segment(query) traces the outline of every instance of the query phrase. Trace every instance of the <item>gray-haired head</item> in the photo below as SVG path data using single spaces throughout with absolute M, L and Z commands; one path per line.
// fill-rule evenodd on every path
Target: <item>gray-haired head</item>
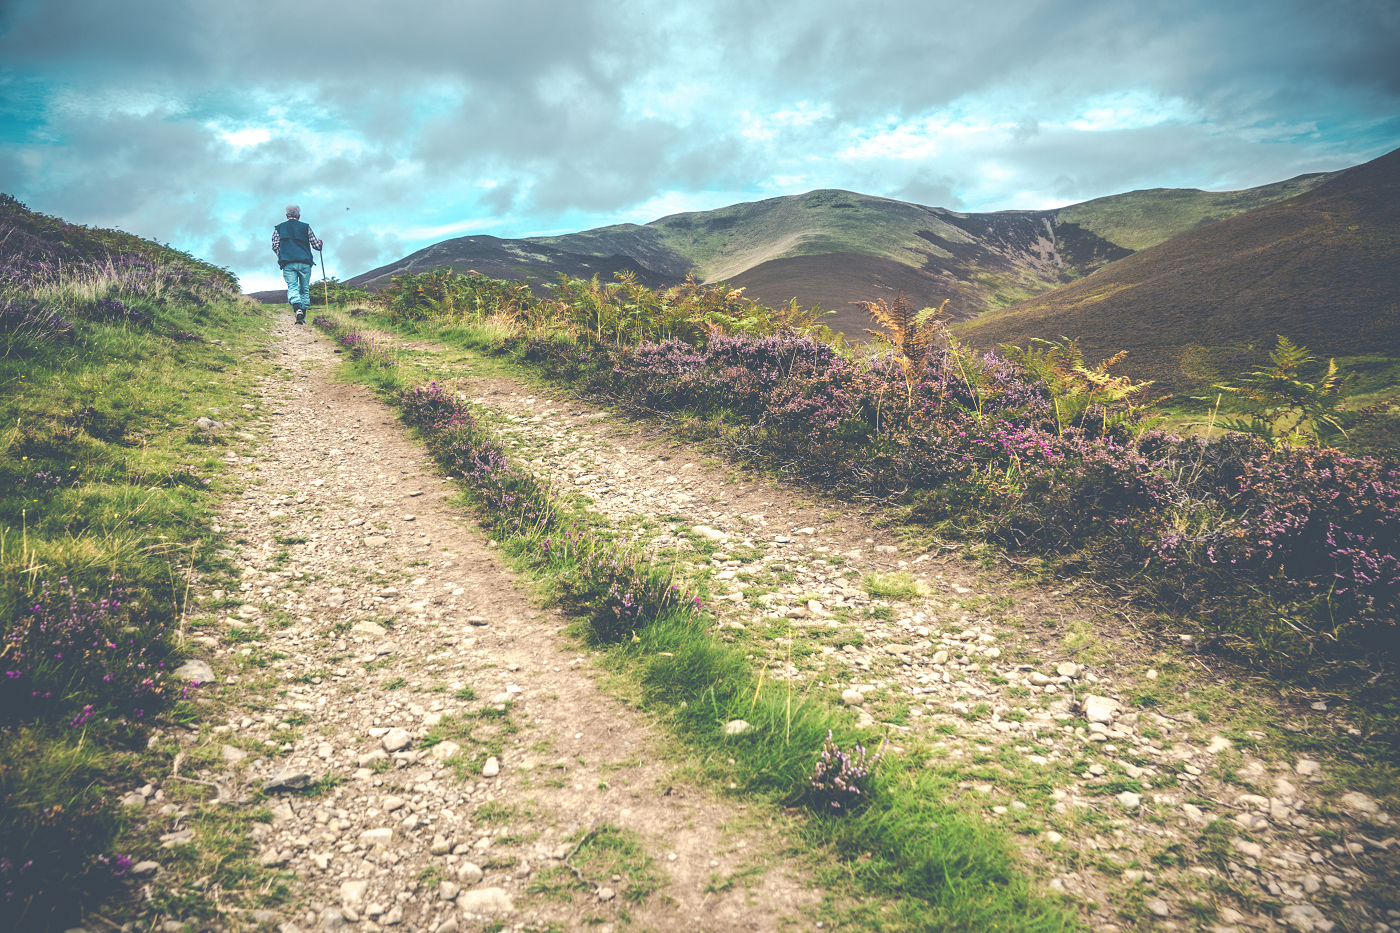
M 285 212 L 288 219 L 299 219 L 301 212 L 299 205 L 287 205 Z

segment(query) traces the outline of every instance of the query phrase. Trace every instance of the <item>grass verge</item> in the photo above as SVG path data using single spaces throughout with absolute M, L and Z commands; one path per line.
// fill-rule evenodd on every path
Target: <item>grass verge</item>
M 266 321 L 225 277 L 185 257 L 184 264 L 160 268 L 144 260 L 58 265 L 19 284 L 0 267 L 0 288 L 17 312 L 0 327 L 0 581 L 0 898 L 0 930 L 65 929 L 97 901 L 121 892 L 146 845 L 133 810 L 119 803 L 144 765 L 149 727 L 193 714 L 190 685 L 172 673 L 186 655 L 184 619 L 188 589 L 196 577 L 219 579 L 230 571 L 211 521 L 213 507 L 226 491 L 226 461 L 252 451 L 245 424 L 257 418 L 256 405 L 243 385 L 242 359 Z

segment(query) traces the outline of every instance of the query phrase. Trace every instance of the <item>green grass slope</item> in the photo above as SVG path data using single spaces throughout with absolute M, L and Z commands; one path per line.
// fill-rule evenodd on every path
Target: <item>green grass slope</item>
M 1348 170 L 1295 197 L 1189 231 L 1104 268 L 1088 278 L 958 327 L 959 335 L 977 345 L 1024 344 L 1031 338 L 1079 337 L 1087 355 L 1096 359 L 1126 349 L 1131 353 L 1122 370 L 1178 393 L 1202 390 L 1262 358 L 1280 333 L 1323 356 L 1400 355 L 1400 154 L 1400 150 Z
M 718 210 L 671 215 L 644 226 L 624 225 L 529 241 L 576 254 L 629 255 L 656 271 L 677 275 L 691 269 L 702 282 L 726 281 L 745 288 L 749 296 L 766 304 L 781 305 L 796 297 L 801 305 L 848 311 L 856 285 L 861 299 L 879 297 L 878 284 L 898 280 L 898 287 L 934 305 L 949 297 L 954 316 L 971 317 L 990 307 L 1003 307 L 1083 275 L 1127 253 L 1076 225 L 1057 225 L 1052 212 L 1012 211 L 989 214 L 967 214 L 840 190 L 819 190 L 800 195 L 732 205 Z
M 0 256 L 23 257 L 25 262 L 96 262 L 122 257 L 138 257 L 156 265 L 182 267 L 199 273 L 210 274 L 233 286 L 237 285 L 236 277 L 229 271 L 169 246 L 121 231 L 72 224 L 58 218 L 32 211 L 9 194 L 0 193 Z
M 119 801 L 148 775 L 169 774 L 181 742 L 147 741 L 150 728 L 194 717 L 194 697 L 172 672 L 186 655 L 187 585 L 196 575 L 232 581 L 212 516 L 227 487 L 227 461 L 250 451 L 240 430 L 257 415 L 242 369 L 266 319 L 239 296 L 230 274 L 173 249 L 116 231 L 85 228 L 32 212 L 8 196 L 0 196 L 0 472 L 0 851 L 0 933 L 71 929 L 96 902 L 138 896 L 129 864 L 154 855 L 168 873 L 185 855 L 160 846 L 161 821 L 139 818 Z M 251 845 L 238 843 L 205 882 L 220 886 L 226 906 L 248 880 L 273 884 L 251 858 Z M 186 797 L 172 787 L 166 799 L 182 804 Z
M 819 190 L 805 194 L 737 204 L 714 210 L 670 215 L 640 228 L 605 228 L 601 230 L 535 240 L 573 252 L 584 252 L 603 243 L 613 252 L 638 255 L 631 242 L 660 245 L 688 261 L 698 278 L 708 282 L 724 280 L 769 260 L 839 252 L 851 252 L 880 257 L 916 267 L 922 265 L 930 247 L 918 231 L 929 230 L 941 238 L 960 244 L 970 242 L 970 237 L 947 222 L 948 211 L 840 190 Z
M 1306 192 L 1329 179 L 1336 173 L 1307 175 L 1242 191 L 1211 192 L 1194 189 L 1149 189 L 1105 197 L 1050 211 L 1010 211 L 970 214 L 834 189 L 667 216 L 646 225 L 624 224 L 559 236 L 532 238 L 533 242 L 576 253 L 600 256 L 628 255 L 658 272 L 683 275 L 690 268 L 704 281 L 726 280 L 770 260 L 845 252 L 869 255 L 921 268 L 931 254 L 946 259 L 991 231 L 1004 232 L 1011 221 L 1037 234 L 1047 221 L 1055 227 L 1070 223 L 1118 247 L 1136 251 L 1159 243 L 1184 231 Z M 940 246 L 929 234 L 953 246 Z
M 1305 193 L 1335 177 L 1338 173 L 1318 173 L 1298 176 L 1285 181 L 1239 191 L 1212 192 L 1195 189 L 1146 189 L 1086 201 L 1060 209 L 1056 219 L 1062 223 L 1074 223 L 1116 245 L 1135 251 L 1143 250 L 1192 229 Z
M 682 275 L 690 269 L 705 282 L 728 281 L 764 304 L 781 305 L 794 298 L 802 304 L 849 312 L 852 288 L 861 288 L 861 299 L 877 298 L 891 281 L 926 305 L 948 298 L 953 316 L 965 319 L 1031 298 L 1184 231 L 1311 190 L 1333 176 L 1319 174 L 1236 192 L 1164 189 L 1129 192 L 1050 211 L 957 212 L 841 190 L 823 190 L 665 217 L 646 225 L 619 225 L 554 237 L 534 238 L 531 242 L 576 254 L 631 257 L 656 273 Z
M 674 276 L 651 271 L 629 256 L 578 254 L 526 240 L 513 240 L 481 235 L 450 239 L 425 248 L 396 261 L 354 276 L 345 284 L 376 290 L 387 285 L 394 276 L 405 273 L 424 273 L 445 266 L 462 273 L 474 270 L 493 278 L 531 281 L 538 288 L 538 283 L 552 280 L 559 274 L 585 278 L 597 275 L 609 282 L 618 271 L 635 270 L 644 284 L 655 287 L 675 284 L 683 279 L 684 271 Z M 268 293 L 268 297 L 276 300 L 276 293 Z

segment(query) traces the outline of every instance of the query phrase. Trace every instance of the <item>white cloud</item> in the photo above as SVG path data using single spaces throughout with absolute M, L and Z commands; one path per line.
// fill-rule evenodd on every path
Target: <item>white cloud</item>
M 1164 99 L 1145 91 L 1134 90 L 1118 94 L 1097 97 L 1083 102 L 1080 106 L 1080 115 L 1061 124 L 1068 128 L 1083 132 L 1102 132 L 1145 128 L 1167 122 L 1189 122 L 1200 119 L 1200 115 L 1180 99 Z
M 177 17 L 159 0 L 51 0 L 16 7 L 0 36 L 1 81 L 23 81 L 25 92 L 0 101 L 12 129 L 0 144 L 4 188 L 35 206 L 86 223 L 122 226 L 196 252 L 215 251 L 252 282 L 276 274 L 262 241 L 283 204 L 298 200 L 327 242 L 345 245 L 345 263 L 380 263 L 437 238 L 487 230 L 502 237 L 631 221 L 819 188 L 848 188 L 972 211 L 1060 204 L 1144 186 L 1241 187 L 1353 164 L 1400 144 L 1399 7 L 1391 0 L 1336 0 L 1328 4 L 1198 0 L 1034 0 L 1002 9 L 950 0 L 888 0 L 865 6 L 829 0 L 472 0 L 412 0 L 411 15 L 387 16 L 378 0 L 342 0 L 335 17 L 288 6 L 286 30 L 299 36 L 301 54 L 289 57 L 236 2 L 185 0 Z
M 501 226 L 504 221 L 494 218 L 474 218 L 441 225 L 417 227 L 392 231 L 400 237 L 410 241 L 436 241 L 440 239 L 482 233 Z
M 235 131 L 220 133 L 220 137 L 226 142 L 235 147 L 239 148 L 258 145 L 269 141 L 272 137 L 271 131 L 264 127 L 251 127 Z

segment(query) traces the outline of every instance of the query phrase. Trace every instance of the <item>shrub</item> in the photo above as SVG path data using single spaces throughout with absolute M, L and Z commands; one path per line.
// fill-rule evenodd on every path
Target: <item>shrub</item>
M 808 795 L 810 803 L 819 810 L 843 814 L 856 812 L 870 801 L 875 773 L 883 754 L 884 745 L 873 757 L 868 757 L 866 748 L 858 744 L 848 751 L 842 750 L 834 743 L 832 732 L 828 730 L 827 737 L 811 778 L 808 783 Z
M 642 557 L 637 550 L 615 542 L 601 540 L 593 535 L 571 529 L 557 542 L 547 537 L 541 544 L 541 556 L 548 560 L 555 557 L 556 548 L 564 552 L 556 555 L 567 571 L 559 578 L 559 592 L 562 604 L 571 611 L 588 618 L 596 639 L 604 643 L 615 642 L 631 637 L 651 622 L 686 606 L 679 587 L 668 572 Z
M 56 312 L 50 311 L 33 301 L 2 301 L 0 305 L 0 331 L 44 342 L 71 342 L 76 332 L 75 326 Z
M 107 732 L 126 733 L 161 710 L 179 693 L 167 668 L 169 633 L 163 624 L 147 622 L 122 605 L 120 591 L 96 600 L 81 600 L 64 577 L 55 588 L 44 582 L 38 595 L 6 630 L 0 650 L 0 725 L 6 728 L 33 722 L 58 722 L 78 731 L 90 726 Z
M 126 321 L 141 327 L 152 327 L 154 322 L 150 316 L 116 298 L 102 298 L 88 311 L 88 316 L 94 320 L 107 322 L 116 321 Z

